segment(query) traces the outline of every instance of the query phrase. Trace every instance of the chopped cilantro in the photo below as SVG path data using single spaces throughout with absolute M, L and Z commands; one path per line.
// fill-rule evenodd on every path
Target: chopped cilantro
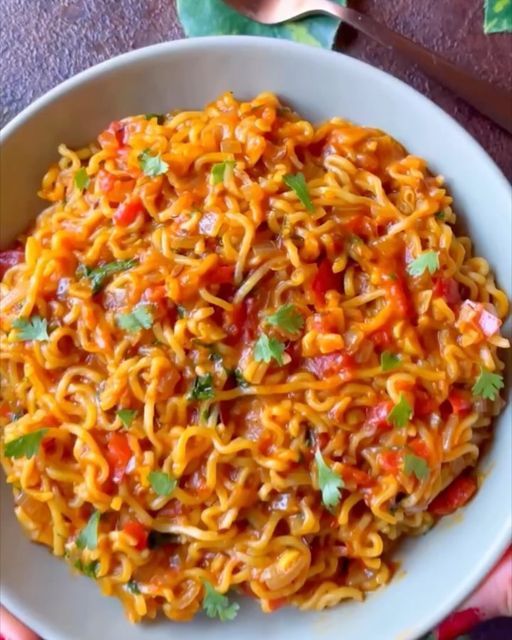
M 78 548 L 82 549 L 86 548 L 92 550 L 97 549 L 98 537 L 98 528 L 100 517 L 100 512 L 96 510 L 90 517 L 87 523 L 78 536 L 76 540 L 76 544 Z
M 304 327 L 304 319 L 293 304 L 284 304 L 277 311 L 269 316 L 265 321 L 269 324 L 275 326 L 282 330 L 292 334 L 297 333 Z
M 394 426 L 399 427 L 405 427 L 413 415 L 413 411 L 407 400 L 403 394 L 401 394 L 399 402 L 395 405 L 388 415 L 388 419 Z
M 213 164 L 211 171 L 211 184 L 216 185 L 223 182 L 225 176 L 225 172 L 228 167 L 232 169 L 236 165 L 235 161 L 224 161 L 224 162 Z
M 20 318 L 13 321 L 12 326 L 16 330 L 14 337 L 16 341 L 45 341 L 49 339 L 47 328 L 48 330 L 47 320 L 36 315 L 28 319 L 26 318 Z
M 203 583 L 204 588 L 203 605 L 203 609 L 208 617 L 213 618 L 218 618 L 222 621 L 230 621 L 234 619 L 238 613 L 239 607 L 238 603 L 230 601 L 228 597 L 217 592 L 211 583 L 205 580 Z
M 255 361 L 269 363 L 273 358 L 279 365 L 283 365 L 283 355 L 285 348 L 283 343 L 274 338 L 269 338 L 266 334 L 262 334 L 255 344 L 254 349 L 254 357 Z
M 136 332 L 142 329 L 150 329 L 153 323 L 153 317 L 150 309 L 148 305 L 140 305 L 131 312 L 118 315 L 117 320 L 118 326 L 122 329 L 131 332 Z
M 308 187 L 303 174 L 299 173 L 294 175 L 290 174 L 284 176 L 283 181 L 288 187 L 294 191 L 298 198 L 308 211 L 314 212 L 315 208 L 312 202 L 309 194 Z
M 127 409 L 122 409 L 116 412 L 117 417 L 119 417 L 124 427 L 129 428 L 131 425 L 135 417 L 137 412 L 135 410 Z
M 90 578 L 96 579 L 97 575 L 97 571 L 99 567 L 99 561 L 95 560 L 88 563 L 84 563 L 79 558 L 74 564 L 75 568 L 86 576 Z
M 213 387 L 213 379 L 212 374 L 209 373 L 203 376 L 197 376 L 194 381 L 192 388 L 189 392 L 188 399 L 195 400 L 204 400 L 212 398 L 215 396 L 215 391 Z
M 164 472 L 157 471 L 153 471 L 149 473 L 149 480 L 153 489 L 157 495 L 162 496 L 169 496 L 173 492 L 177 485 L 177 481 L 176 478 L 172 477 L 168 474 Z
M 86 170 L 83 166 L 74 174 L 74 183 L 77 188 L 81 191 L 85 189 L 89 186 L 90 180 Z
M 136 581 L 132 580 L 131 580 L 125 584 L 125 589 L 131 593 L 135 595 L 137 595 L 141 594 L 141 592 Z
M 391 370 L 397 367 L 400 363 L 400 359 L 398 355 L 385 351 L 381 355 L 380 360 L 380 364 L 383 372 Z
M 149 113 L 145 115 L 145 119 L 149 121 L 154 118 L 156 118 L 159 125 L 162 125 L 165 121 L 165 114 Z
M 4 453 L 6 457 L 18 459 L 23 457 L 30 458 L 37 454 L 42 440 L 48 430 L 49 429 L 43 428 L 21 436 L 5 444 L 5 448 Z
M 84 265 L 79 266 L 76 272 L 78 277 L 84 277 L 90 280 L 93 295 L 96 295 L 103 287 L 107 278 L 116 273 L 127 270 L 133 267 L 137 264 L 136 260 L 131 259 L 127 260 L 114 261 L 94 268 L 88 267 Z
M 322 502 L 331 512 L 339 503 L 341 498 L 340 491 L 344 486 L 342 478 L 331 469 L 325 462 L 319 449 L 316 450 L 315 459 L 317 465 L 318 481 L 319 486 L 322 493 Z
M 424 458 L 411 454 L 406 454 L 404 457 L 404 471 L 406 475 L 414 474 L 419 481 L 427 477 L 429 473 L 429 467 L 427 462 Z
M 407 266 L 407 272 L 412 276 L 421 276 L 427 269 L 432 274 L 439 269 L 439 255 L 437 251 L 428 251 L 421 254 Z
M 489 371 L 481 367 L 480 373 L 472 388 L 472 394 L 475 396 L 479 396 L 494 401 L 499 393 L 499 390 L 503 388 L 504 386 L 503 376 Z
M 154 177 L 165 174 L 169 169 L 169 165 L 164 161 L 163 161 L 159 155 L 155 156 L 151 155 L 147 149 L 138 156 L 139 165 L 145 176 Z

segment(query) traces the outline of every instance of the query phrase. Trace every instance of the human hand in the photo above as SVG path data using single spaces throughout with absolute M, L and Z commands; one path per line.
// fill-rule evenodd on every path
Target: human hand
M 433 632 L 426 637 L 430 640 L 454 640 L 459 636 L 468 632 L 479 622 L 499 616 L 512 616 L 512 547 L 507 552 L 489 575 L 480 586 L 463 604 L 458 611 L 452 614 Z M 0 608 L 0 640 L 38 640 L 36 635 L 3 608 Z

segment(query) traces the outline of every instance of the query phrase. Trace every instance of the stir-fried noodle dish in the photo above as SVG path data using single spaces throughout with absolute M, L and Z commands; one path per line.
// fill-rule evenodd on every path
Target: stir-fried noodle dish
M 94 581 L 105 595 L 118 596 L 132 622 L 161 613 L 183 622 L 200 612 L 229 621 L 237 615 L 239 597 L 254 597 L 266 613 L 286 605 L 318 610 L 355 598 L 386 584 L 394 575 L 393 550 L 400 537 L 424 533 L 440 518 L 463 506 L 477 490 L 476 464 L 502 406 L 503 368 L 498 351 L 510 344 L 499 332 L 509 306 L 485 259 L 474 255 L 470 238 L 455 233 L 456 210 L 441 178 L 430 174 L 424 160 L 412 155 L 386 133 L 336 118 L 317 126 L 301 118 L 269 92 L 243 103 L 228 92 L 203 110 L 132 116 L 112 123 L 88 146 L 75 150 L 59 146 L 60 160 L 44 175 L 39 195 L 49 203 L 19 242 L 1 253 L 1 461 L 14 494 L 16 516 L 28 535 Z

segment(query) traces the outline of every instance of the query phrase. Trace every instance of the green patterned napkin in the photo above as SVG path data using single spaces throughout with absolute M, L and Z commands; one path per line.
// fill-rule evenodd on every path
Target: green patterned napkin
M 319 47 L 332 48 L 339 20 L 325 16 L 308 17 L 301 20 L 273 26 L 261 25 L 239 14 L 219 0 L 178 0 L 177 5 L 179 17 L 187 36 L 198 36 L 232 34 L 246 34 L 284 38 Z M 346 5 L 346 0 L 334 0 L 339 4 Z
M 512 31 L 512 0 L 485 0 L 485 8 L 484 29 L 485 33 L 508 32 Z

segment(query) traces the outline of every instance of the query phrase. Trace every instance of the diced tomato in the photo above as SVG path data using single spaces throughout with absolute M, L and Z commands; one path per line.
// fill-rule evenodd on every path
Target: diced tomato
M 165 285 L 156 285 L 151 287 L 146 288 L 143 295 L 144 299 L 150 302 L 159 302 L 166 297 L 167 293 Z
M 24 252 L 21 250 L 8 250 L 0 252 L 0 280 L 4 276 L 7 270 L 14 266 L 23 262 L 24 260 Z
M 261 437 L 258 442 L 258 448 L 261 453 L 266 456 L 270 454 L 272 447 L 274 443 L 273 437 L 271 433 L 264 433 Z
M 138 214 L 144 212 L 144 207 L 139 197 L 135 197 L 125 201 L 119 205 L 113 217 L 115 223 L 119 226 L 127 226 L 135 220 Z
M 439 494 L 434 499 L 429 506 L 429 512 L 439 516 L 444 516 L 450 514 L 465 505 L 473 496 L 477 489 L 477 484 L 475 479 L 470 476 L 462 475 L 457 477 L 454 481 Z
M 107 443 L 107 450 L 106 455 L 110 465 L 112 478 L 116 483 L 120 483 L 125 474 L 127 465 L 133 455 L 126 436 L 120 433 L 115 432 L 111 434 Z
M 420 389 L 415 391 L 414 396 L 415 396 L 414 405 L 414 412 L 415 416 L 420 417 L 428 416 L 429 415 L 438 409 L 438 404 L 435 399 L 432 398 L 424 391 Z
M 125 523 L 123 527 L 123 532 L 128 535 L 136 541 L 136 549 L 140 551 L 144 550 L 147 546 L 148 533 L 144 526 L 137 521 L 133 520 Z
M 354 481 L 356 485 L 367 487 L 373 484 L 373 481 L 369 474 L 357 468 L 350 465 L 344 465 L 342 472 L 343 478 L 346 481 Z
M 324 258 L 320 263 L 317 272 L 312 281 L 312 288 L 316 306 L 323 306 L 325 303 L 325 295 L 330 290 L 334 290 L 339 291 L 341 288 L 341 275 L 333 273 L 331 264 L 327 258 Z
M 100 145 L 103 149 L 119 149 L 126 145 L 127 139 L 125 124 L 119 121 L 112 121 L 107 129 L 100 134 L 98 138 Z
M 387 450 L 379 452 L 377 456 L 377 460 L 382 470 L 388 473 L 397 474 L 401 467 L 402 461 L 402 456 L 400 452 L 391 450 Z
M 380 430 L 392 429 L 392 425 L 388 419 L 389 414 L 394 406 L 391 400 L 386 400 L 380 402 L 367 410 L 366 423 L 373 426 Z
M 387 328 L 382 328 L 376 331 L 369 335 L 369 339 L 377 346 L 386 348 L 391 342 L 392 336 L 390 327 Z
M 341 351 L 336 351 L 331 353 L 307 358 L 304 361 L 304 367 L 309 371 L 313 373 L 317 378 L 321 379 L 327 376 L 331 376 L 339 374 L 340 372 L 353 369 L 354 365 L 354 360 L 348 353 Z
M 334 314 L 327 312 L 322 313 L 316 313 L 311 316 L 311 320 L 309 321 L 312 327 L 319 332 L 324 333 L 337 333 L 339 330 L 338 322 Z
M 425 441 L 421 438 L 417 437 L 408 443 L 409 448 L 418 456 L 428 461 L 430 456 L 430 452 L 429 451 L 428 446 Z
M 458 415 L 471 410 L 473 405 L 472 398 L 470 392 L 459 389 L 453 389 L 449 395 L 448 400 L 451 405 L 453 413 Z
M 434 296 L 441 297 L 446 301 L 449 306 L 453 305 L 461 303 L 461 297 L 458 282 L 453 278 L 443 278 L 441 277 L 436 280 L 433 290 Z
M 204 279 L 210 284 L 227 284 L 233 282 L 234 272 L 234 265 L 222 265 L 216 267 L 204 275 Z
M 0 416 L 5 418 L 9 417 L 9 416 L 11 412 L 10 406 L 7 402 L 3 402 L 0 406 Z
M 228 333 L 228 343 L 233 344 L 241 337 L 248 342 L 254 340 L 259 322 L 257 303 L 254 298 L 246 298 L 243 302 L 234 306 L 232 311 L 224 313 L 223 329 Z
M 458 320 L 456 326 L 463 330 L 465 324 L 471 324 L 480 330 L 485 336 L 489 337 L 494 335 L 498 332 L 502 322 L 497 316 L 486 309 L 483 304 L 475 302 L 470 300 L 466 300 L 461 307 Z
M 395 281 L 391 281 L 388 286 L 390 301 L 397 311 L 397 315 L 401 318 L 410 318 L 412 314 L 412 309 L 410 301 L 410 296 L 408 295 L 406 283 L 403 279 L 399 278 Z

